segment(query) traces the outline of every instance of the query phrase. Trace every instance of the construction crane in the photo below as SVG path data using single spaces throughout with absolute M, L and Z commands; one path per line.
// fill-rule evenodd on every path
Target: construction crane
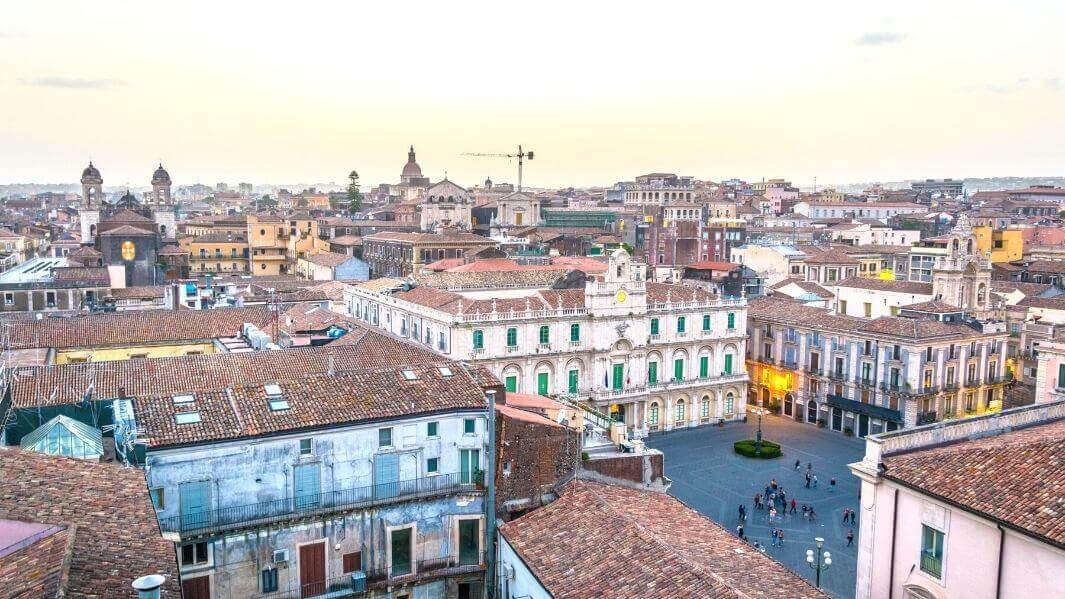
M 518 158 L 518 180 L 517 191 L 522 191 L 523 167 L 523 163 L 526 158 L 531 161 L 534 157 L 534 152 L 530 150 L 527 152 L 523 151 L 522 146 L 519 144 L 517 154 L 493 153 L 463 153 L 462 156 L 493 157 L 499 157 L 511 159 Z

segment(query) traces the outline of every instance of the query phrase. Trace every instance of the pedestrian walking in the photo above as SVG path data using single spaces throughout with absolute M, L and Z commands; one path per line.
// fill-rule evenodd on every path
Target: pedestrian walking
M 833 477 L 830 480 L 830 491 L 834 492 L 834 491 L 836 487 L 836 479 L 837 478 Z
M 736 531 L 737 531 L 737 535 L 740 539 L 744 538 L 744 526 L 741 524 L 737 526 Z
M 809 509 L 807 505 L 803 503 L 802 508 L 802 516 L 807 519 Z
M 813 507 L 811 506 L 810 505 L 809 512 L 809 519 L 813 522 L 816 518 L 815 512 Z
M 776 546 L 777 542 L 777 537 L 778 533 L 777 529 L 773 528 L 771 532 L 771 544 L 772 546 Z
M 761 509 L 761 495 L 757 493 L 756 493 L 754 497 L 754 504 L 756 509 Z
M 798 472 L 801 466 L 801 461 L 797 459 L 794 464 L 794 470 Z
M 810 488 L 811 484 L 812 478 L 811 474 L 807 471 L 805 479 L 805 484 L 806 488 Z
M 792 514 L 795 514 L 797 509 L 797 501 L 793 498 L 791 501 L 791 510 L 790 510 Z
M 739 520 L 744 521 L 746 518 L 746 512 L 744 504 L 740 504 L 738 510 L 738 512 Z
M 855 510 L 850 510 L 850 521 L 852 525 L 856 525 L 856 514 Z
M 776 481 L 775 479 L 771 479 L 770 484 L 771 489 L 775 491 L 776 490 L 778 486 Z
M 813 483 L 813 487 L 816 488 L 818 487 L 818 479 L 817 475 L 813 475 L 813 479 L 812 477 Z
M 848 522 L 849 514 L 850 511 L 849 508 L 845 508 L 843 511 L 843 520 L 842 522 L 845 526 Z
M 781 487 L 779 494 L 782 503 L 786 505 L 787 501 L 785 488 Z
M 773 522 L 777 514 L 777 511 L 775 507 L 770 507 L 769 512 L 769 522 Z
M 777 540 L 779 546 L 782 547 L 784 546 L 784 532 L 782 529 L 778 529 Z
M 847 536 L 847 545 L 848 547 L 852 546 L 854 536 L 854 532 L 852 528 L 848 533 Z

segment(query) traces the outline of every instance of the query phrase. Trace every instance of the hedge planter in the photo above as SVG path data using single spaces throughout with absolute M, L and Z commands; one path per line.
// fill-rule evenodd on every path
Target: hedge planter
M 761 455 L 756 455 L 756 440 L 750 439 L 734 442 L 734 450 L 736 453 L 747 457 L 765 459 L 770 459 L 779 457 L 783 455 L 780 445 L 763 439 Z

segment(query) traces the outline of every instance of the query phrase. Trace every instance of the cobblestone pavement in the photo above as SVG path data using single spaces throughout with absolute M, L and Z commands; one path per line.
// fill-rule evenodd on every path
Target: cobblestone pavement
M 669 492 L 691 507 L 735 533 L 738 520 L 738 506 L 742 503 L 747 508 L 746 536 L 767 546 L 767 553 L 797 573 L 813 581 L 815 573 L 805 562 L 806 550 L 814 547 L 814 537 L 825 538 L 825 549 L 831 552 L 833 565 L 821 575 L 821 586 L 835 597 L 850 598 L 854 596 L 859 525 L 842 525 L 843 509 L 858 509 L 859 480 L 851 474 L 846 465 L 859 460 L 864 452 L 864 442 L 832 431 L 774 416 L 763 418 L 763 438 L 781 444 L 784 456 L 771 460 L 750 459 L 734 454 L 733 441 L 755 438 L 756 418 L 745 424 L 729 424 L 723 427 L 706 427 L 652 435 L 646 439 L 647 445 L 665 452 L 665 473 L 673 482 Z M 771 527 L 767 521 L 767 511 L 754 509 L 753 501 L 756 493 L 762 493 L 772 478 L 787 491 L 788 503 L 794 496 L 799 506 L 796 514 L 780 517 Z M 810 462 L 819 482 L 818 488 L 805 488 L 805 472 Z M 771 547 L 771 528 L 781 528 L 784 532 L 784 547 Z M 811 521 L 802 516 L 802 504 L 813 505 L 817 520 Z M 853 529 L 855 535 L 853 546 L 847 547 L 846 534 Z M 829 480 L 837 479 L 836 490 L 830 490 Z M 796 458 L 801 461 L 800 471 L 793 469 Z

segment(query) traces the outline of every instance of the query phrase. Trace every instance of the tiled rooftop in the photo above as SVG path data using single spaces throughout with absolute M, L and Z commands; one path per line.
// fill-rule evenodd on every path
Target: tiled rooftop
M 248 438 L 285 432 L 335 426 L 351 423 L 463 409 L 475 410 L 486 409 L 485 393 L 477 379 L 460 366 L 452 365 L 448 376 L 435 366 L 412 366 L 369 371 L 321 374 L 275 381 L 287 408 L 273 410 L 264 384 L 242 384 L 219 390 L 195 394 L 193 402 L 176 406 L 170 394 L 139 397 L 134 399 L 140 432 L 151 448 Z M 199 421 L 189 424 L 177 424 L 175 414 L 198 411 Z M 404 371 L 413 373 L 415 380 L 408 380 Z
M 65 539 L 54 535 L 56 542 L 71 542 L 66 575 L 67 597 L 77 598 L 134 597 L 131 582 L 142 575 L 156 573 L 165 574 L 164 597 L 180 597 L 174 545 L 161 537 L 154 510 L 149 499 L 143 471 L 113 465 L 0 447 L 0 472 L 4 473 L 3 486 L 0 490 L 0 519 L 66 526 L 67 530 L 60 534 L 73 536 Z M 60 575 L 52 560 L 59 547 L 40 545 L 32 557 L 49 586 Z M 14 589 L 8 580 L 3 580 L 5 597 Z M 31 586 L 29 594 L 14 596 L 43 597 Z M 30 566 L 15 575 L 30 577 Z M 0 558 L 0 572 L 6 558 Z
M 833 286 L 881 291 L 888 291 L 892 292 L 925 295 L 932 295 L 932 283 L 915 282 L 899 280 L 885 280 L 877 278 L 871 278 L 851 277 L 828 285 Z
M 1061 462 L 1065 454 L 1065 419 L 1054 422 L 977 439 L 884 457 L 882 461 L 886 469 L 883 476 L 1008 525 L 1065 549 L 1065 465 Z
M 561 490 L 561 496 L 553 502 L 500 527 L 501 533 L 551 594 L 558 599 L 590 598 L 687 597 L 712 598 L 723 597 L 808 598 L 827 597 L 801 578 L 666 493 L 574 480 Z
M 11 349 L 23 349 L 40 347 L 61 349 L 115 345 L 129 345 L 178 341 L 204 340 L 239 334 L 242 324 L 248 322 L 264 328 L 271 319 L 271 312 L 266 307 L 231 308 L 200 311 L 193 314 L 187 311 L 155 310 L 82 315 L 62 317 L 45 317 L 39 320 L 12 322 L 9 329 Z

